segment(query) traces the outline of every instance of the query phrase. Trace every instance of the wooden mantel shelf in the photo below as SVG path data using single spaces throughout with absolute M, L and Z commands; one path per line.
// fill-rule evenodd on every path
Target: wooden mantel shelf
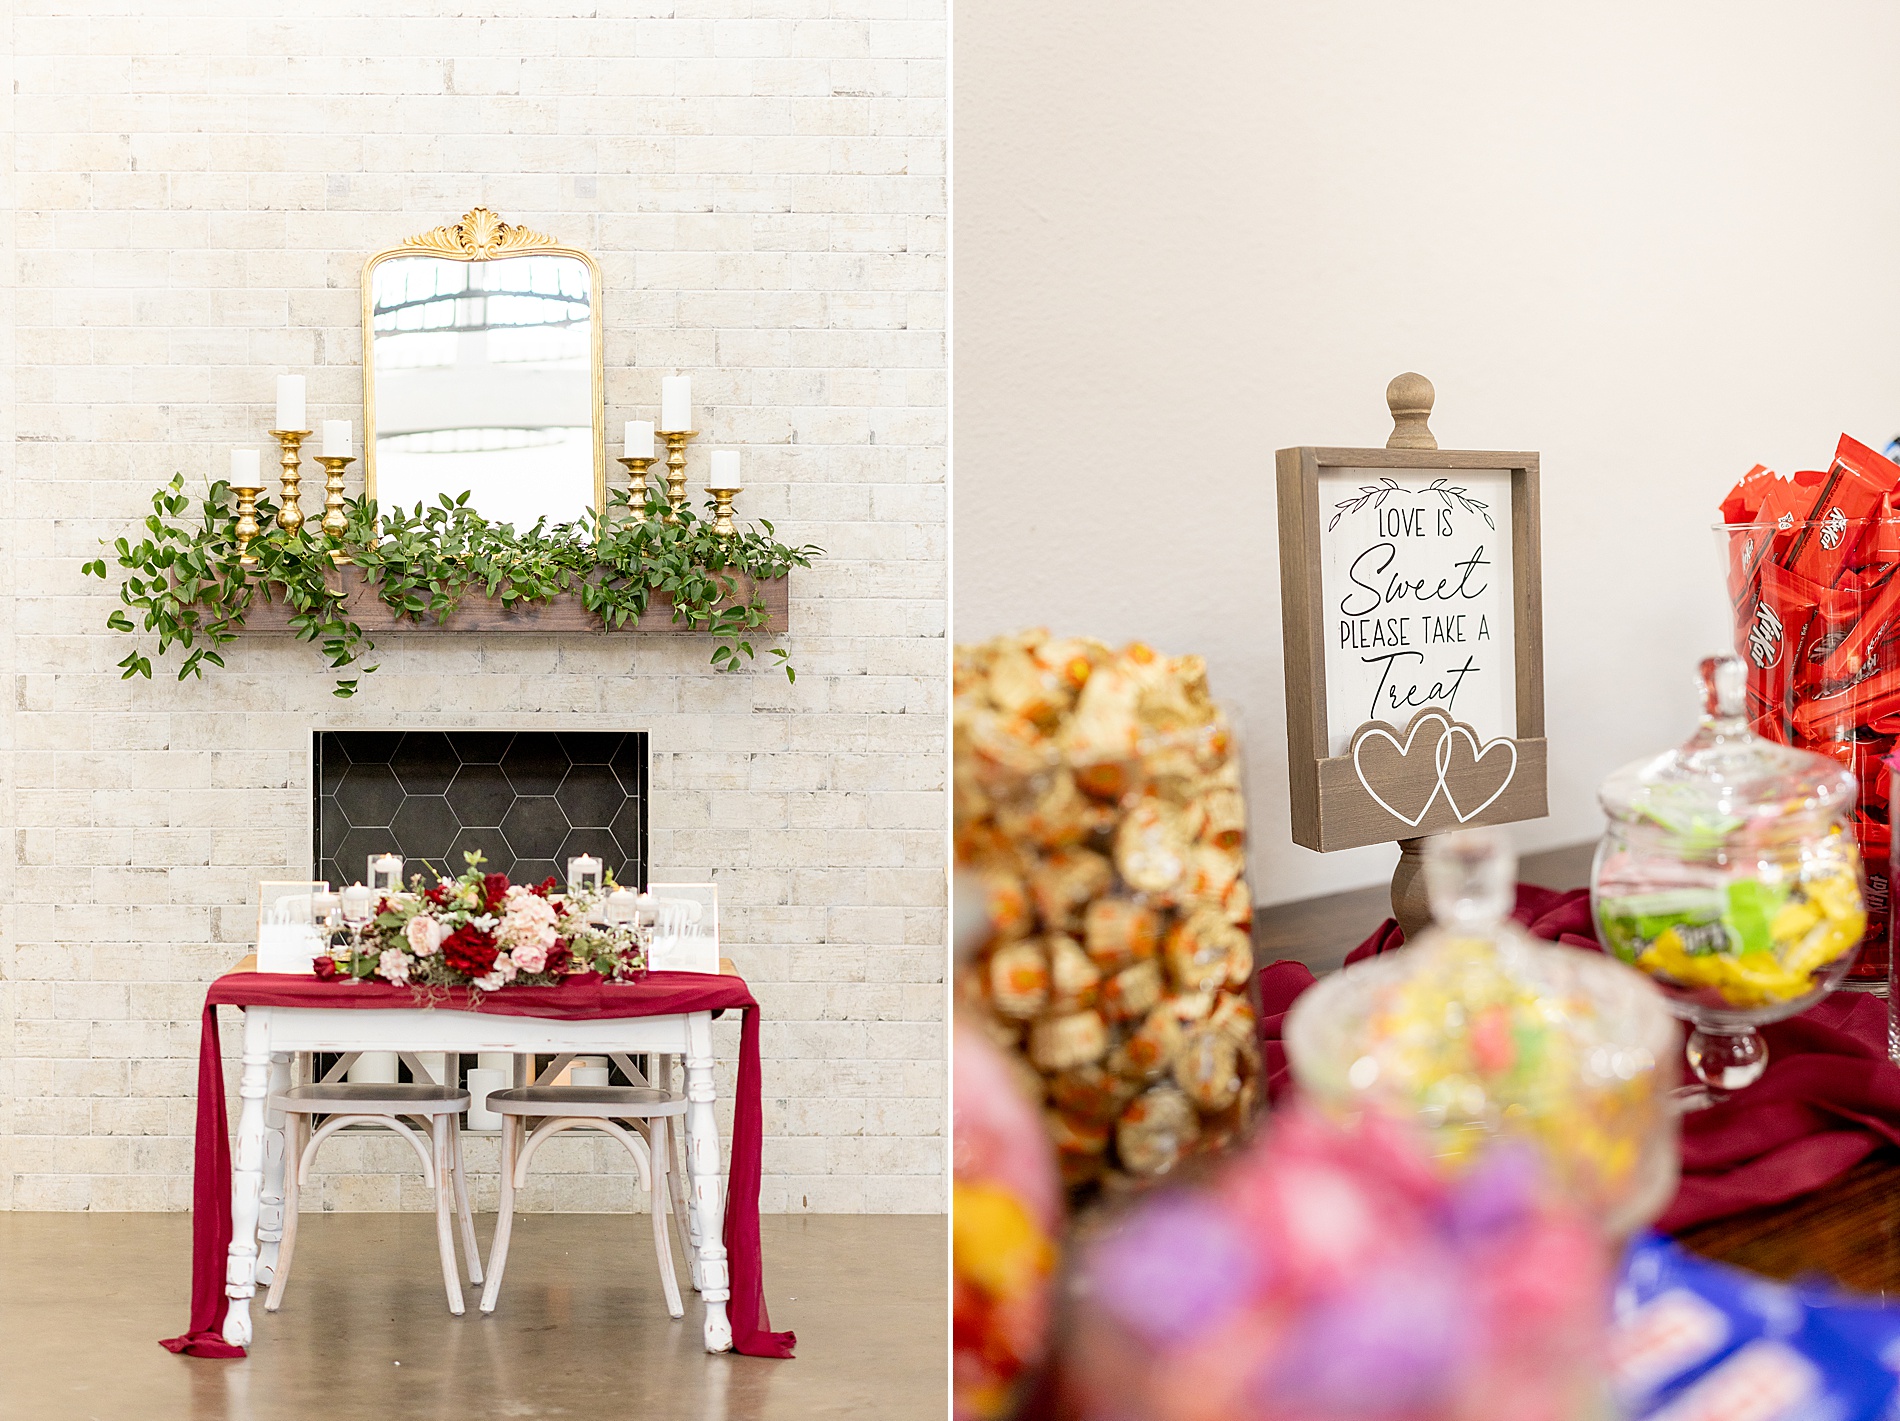
M 381 601 L 363 570 L 348 565 L 337 569 L 333 585 L 342 588 L 347 615 L 373 637 L 394 633 L 477 633 L 602 634 L 608 631 L 598 616 L 587 611 L 576 594 L 563 594 L 546 603 L 505 609 L 499 600 L 472 589 L 454 612 L 440 624 L 427 614 L 417 621 L 396 614 Z M 760 632 L 784 632 L 788 626 L 788 578 L 760 581 L 738 574 L 735 579 L 742 603 L 755 587 L 769 614 Z M 638 621 L 612 630 L 625 633 L 693 633 L 694 627 L 673 621 L 671 598 L 656 593 Z M 245 618 L 246 633 L 289 633 L 292 610 L 282 601 L 258 600 L 254 601 Z

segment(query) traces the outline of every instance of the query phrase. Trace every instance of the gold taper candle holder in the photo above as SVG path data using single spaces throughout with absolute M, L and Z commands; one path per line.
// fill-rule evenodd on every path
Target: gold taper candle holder
M 232 490 L 238 501 L 238 517 L 235 529 L 238 541 L 240 565 L 246 568 L 255 566 L 257 559 L 248 552 L 248 547 L 261 531 L 255 515 L 255 501 L 264 490 L 262 486 L 248 487 L 233 484 Z
M 296 533 L 306 520 L 299 505 L 301 474 L 300 444 L 312 431 L 271 430 L 272 437 L 279 441 L 281 448 L 281 475 L 282 499 L 277 518 L 278 524 L 286 533 Z
M 655 460 L 651 457 L 637 457 L 621 456 L 617 459 L 629 472 L 631 482 L 629 498 L 630 521 L 637 524 L 647 521 L 647 505 L 651 490 L 647 482 L 647 469 Z
M 677 525 L 681 520 L 679 511 L 686 506 L 687 500 L 685 467 L 686 463 L 685 446 L 688 441 L 696 436 L 697 431 L 659 431 L 669 450 L 665 461 L 668 472 L 666 478 L 666 498 L 670 509 L 663 517 L 663 522 Z
M 318 456 L 318 462 L 325 468 L 325 511 L 321 521 L 322 532 L 332 541 L 340 541 L 349 526 L 344 511 L 345 494 L 344 469 L 355 460 L 353 456 Z M 333 563 L 340 565 L 346 564 L 351 560 L 340 548 L 330 553 Z
M 733 536 L 736 532 L 732 505 L 734 497 L 743 490 L 742 486 L 708 487 L 707 492 L 715 500 L 715 515 L 712 530 L 716 537 L 724 538 Z

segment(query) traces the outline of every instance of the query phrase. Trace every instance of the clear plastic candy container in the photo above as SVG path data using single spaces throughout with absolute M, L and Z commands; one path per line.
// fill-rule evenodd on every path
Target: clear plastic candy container
M 1835 988 L 1851 966 L 1866 926 L 1858 848 L 1847 823 L 1856 801 L 1856 778 L 1832 758 L 1772 742 L 1752 732 L 1745 714 L 1746 667 L 1735 657 L 1718 657 L 1702 662 L 1704 714 L 1696 733 L 1679 748 L 1620 769 L 1601 787 L 1600 800 L 1608 821 L 1591 875 L 1594 914 L 1605 949 L 1651 976 L 1666 992 L 1672 1011 L 1693 1024 L 1687 1059 L 1703 1087 L 1699 1104 L 1753 1083 L 1766 1067 L 1767 1051 L 1756 1027 L 1798 1013 Z
M 1289 1063 L 1305 1096 L 1336 1117 L 1380 1110 L 1420 1121 L 1440 1162 L 1453 1171 L 1465 1169 L 1501 1140 L 1528 1142 L 1542 1155 L 1546 1175 L 1561 1192 L 1623 1232 L 1655 1218 L 1673 1194 L 1677 1175 L 1676 1116 L 1670 1104 L 1680 1055 L 1679 1031 L 1658 991 L 1639 974 L 1601 954 L 1537 941 L 1508 919 L 1515 897 L 1515 856 L 1498 830 L 1475 830 L 1431 838 L 1426 849 L 1426 876 L 1435 922 L 1412 946 L 1359 963 L 1323 980 L 1295 1003 L 1284 1030 Z

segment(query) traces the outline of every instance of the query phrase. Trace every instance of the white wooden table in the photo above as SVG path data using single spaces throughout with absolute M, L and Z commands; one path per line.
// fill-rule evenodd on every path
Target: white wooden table
M 686 1080 L 686 1172 L 689 1185 L 688 1256 L 692 1283 L 704 1302 L 704 1345 L 709 1352 L 729 1351 L 733 1342 L 728 1318 L 729 1276 L 723 1237 L 725 1190 L 715 1112 L 711 1018 L 710 1012 L 569 1021 L 433 1008 L 317 1008 L 248 1005 L 245 1010 L 239 1116 L 232 1179 L 232 1238 L 227 1261 L 225 1341 L 244 1347 L 252 1342 L 251 1297 L 270 1282 L 283 1229 L 285 1152 L 282 1118 L 266 1116 L 270 1092 L 289 1087 L 292 1053 L 385 1051 L 536 1054 L 672 1053 L 684 1056 Z

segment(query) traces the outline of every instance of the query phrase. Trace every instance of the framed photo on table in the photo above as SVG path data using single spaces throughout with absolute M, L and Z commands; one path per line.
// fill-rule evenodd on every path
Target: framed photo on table
M 1309 849 L 1330 851 L 1545 815 L 1547 770 L 1543 707 L 1538 462 L 1536 453 L 1438 450 L 1423 422 L 1432 394 L 1422 377 L 1404 376 L 1387 393 L 1398 422 L 1393 444 L 1380 450 L 1303 446 L 1277 451 L 1277 469 L 1292 838 Z M 1401 385 L 1408 379 L 1424 389 L 1408 448 Z

